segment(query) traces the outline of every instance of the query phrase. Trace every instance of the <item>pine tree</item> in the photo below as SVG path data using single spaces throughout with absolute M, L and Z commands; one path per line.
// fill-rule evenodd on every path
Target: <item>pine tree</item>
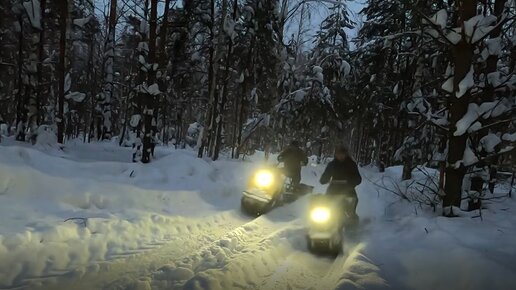
M 447 107 L 449 114 L 448 121 L 448 152 L 443 205 L 445 209 L 444 214 L 450 216 L 455 215 L 451 207 L 460 207 L 463 189 L 463 180 L 470 167 L 477 165 L 483 159 L 482 154 L 502 154 L 504 150 L 500 145 L 505 130 L 500 131 L 496 128 L 499 121 L 509 115 L 511 111 L 510 106 L 502 97 L 496 102 L 488 101 L 494 97 L 491 83 L 497 87 L 502 83 L 501 79 L 509 80 L 511 76 L 505 76 L 501 73 L 494 71 L 489 59 L 489 55 L 497 55 L 501 43 L 496 38 L 496 30 L 493 35 L 494 40 L 485 40 L 485 48 L 483 53 L 479 53 L 484 45 L 484 41 L 496 26 L 503 25 L 503 20 L 495 15 L 501 15 L 500 6 L 494 15 L 489 15 L 487 10 L 478 9 L 477 2 L 473 1 L 455 6 L 455 16 L 451 23 L 456 26 L 447 34 L 443 32 L 447 27 L 447 11 L 442 10 L 426 21 L 431 27 L 431 33 L 440 39 L 445 41 L 450 49 L 452 57 L 447 70 L 446 80 L 442 86 L 443 90 L 447 92 L 449 100 Z M 488 73 L 482 73 L 478 68 L 485 64 Z M 505 86 L 501 85 L 500 89 L 505 91 Z M 499 1 L 495 6 L 501 5 Z

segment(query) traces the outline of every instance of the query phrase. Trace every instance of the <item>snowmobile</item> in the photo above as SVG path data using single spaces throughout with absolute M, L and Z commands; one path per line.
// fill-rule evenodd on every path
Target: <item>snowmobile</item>
M 343 231 L 346 226 L 352 224 L 350 211 L 355 201 L 353 197 L 339 194 L 338 195 L 316 194 L 311 197 L 309 204 L 309 227 L 307 237 L 307 243 L 309 251 L 316 254 L 322 254 L 339 255 L 342 249 L 343 237 Z
M 243 191 L 241 202 L 241 209 L 246 213 L 256 216 L 258 216 L 267 212 L 277 206 L 294 201 L 301 195 L 311 192 L 314 187 L 304 184 L 300 184 L 296 187 L 293 186 L 292 179 L 284 174 L 284 170 L 277 165 L 259 169 L 249 178 L 247 189 Z

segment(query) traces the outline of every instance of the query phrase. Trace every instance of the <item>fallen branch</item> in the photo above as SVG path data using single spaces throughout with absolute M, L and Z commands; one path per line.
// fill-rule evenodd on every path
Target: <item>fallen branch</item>
M 367 177 L 364 178 L 377 187 L 377 192 L 379 196 L 380 192 L 380 188 L 395 195 L 406 201 L 419 203 L 420 207 L 423 205 L 427 205 L 431 207 L 435 210 L 440 201 L 439 195 L 437 193 L 430 185 L 426 184 L 413 180 L 402 189 L 399 184 L 391 180 L 392 185 L 393 189 L 386 185 L 385 181 L 385 177 L 381 179 L 381 183 L 374 181 Z M 434 195 L 433 198 L 424 191 L 429 188 Z M 417 188 L 414 184 L 422 186 L 422 188 Z
M 265 117 L 263 117 L 259 120 L 258 120 L 250 130 L 249 134 L 248 134 L 237 148 L 237 152 L 240 152 L 243 147 L 244 146 L 245 146 L 247 142 L 253 134 L 258 126 L 263 121 Z M 245 153 L 244 154 L 245 156 Z
M 0 61 L 0 65 L 7 66 L 17 67 L 16 66 L 16 65 L 11 63 L 1 62 Z

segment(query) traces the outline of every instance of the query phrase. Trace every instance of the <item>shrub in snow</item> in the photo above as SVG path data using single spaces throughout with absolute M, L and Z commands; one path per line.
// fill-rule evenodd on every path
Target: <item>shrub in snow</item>
M 402 162 L 404 165 L 404 169 L 402 179 L 406 180 L 411 178 L 411 173 L 413 168 L 418 162 L 418 161 L 422 159 L 422 154 L 421 145 L 419 141 L 414 137 L 410 136 L 406 137 L 401 147 L 395 152 L 394 156 L 395 160 Z
M 420 166 L 416 167 L 416 169 L 410 180 L 400 181 L 400 178 L 403 174 L 403 167 L 399 166 L 386 168 L 382 178 L 376 181 L 369 180 L 379 190 L 384 190 L 398 197 L 400 201 L 406 201 L 415 203 L 422 205 L 430 206 L 435 211 L 436 207 L 440 204 L 441 198 L 438 188 L 439 173 L 437 170 Z
M 187 130 L 187 132 L 185 138 L 186 144 L 191 147 L 195 147 L 197 145 L 200 134 L 202 129 L 202 125 L 197 122 L 193 122 L 195 123 L 190 124 Z
M 53 128 L 54 127 L 52 127 L 48 125 L 40 125 L 37 131 L 36 142 L 37 147 L 38 146 L 49 147 L 53 147 L 57 146 L 57 135 Z
M 7 124 L 3 123 L 1 123 L 0 126 L 0 137 L 3 136 L 7 136 L 8 134 L 8 128 Z
M 137 137 L 137 136 L 136 132 L 131 130 L 127 130 L 123 140 L 122 139 L 120 145 L 124 147 L 132 147 Z

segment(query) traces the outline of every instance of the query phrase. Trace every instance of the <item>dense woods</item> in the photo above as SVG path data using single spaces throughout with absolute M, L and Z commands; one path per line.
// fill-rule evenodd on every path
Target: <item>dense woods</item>
M 190 0 L 186 1 L 158 0 L 133 1 L 129 0 L 92 1 L 66 0 L 6 0 L 0 2 L 0 114 L 1 134 L 34 144 L 53 136 L 61 145 L 74 138 L 87 142 L 109 140 L 133 148 L 133 155 L 126 157 L 136 162 L 151 163 L 155 144 L 196 148 L 198 156 L 218 160 L 222 155 L 238 159 L 256 150 L 278 152 L 292 139 L 301 141 L 307 151 L 320 161 L 331 155 L 335 144 L 345 141 L 361 165 L 375 164 L 380 170 L 393 165 L 404 165 L 404 179 L 410 179 L 412 170 L 421 165 L 441 169 L 438 194 L 442 200 L 446 215 L 454 216 L 453 208 L 461 205 L 464 180 L 480 175 L 487 185 L 496 183 L 497 171 L 514 172 L 516 132 L 516 4 L 514 0 L 428 1 L 367 0 L 359 16 L 351 16 L 346 0 Z M 324 16 L 314 33 L 308 28 L 313 22 L 315 11 L 324 11 Z M 355 38 L 348 34 L 352 29 L 358 31 Z

